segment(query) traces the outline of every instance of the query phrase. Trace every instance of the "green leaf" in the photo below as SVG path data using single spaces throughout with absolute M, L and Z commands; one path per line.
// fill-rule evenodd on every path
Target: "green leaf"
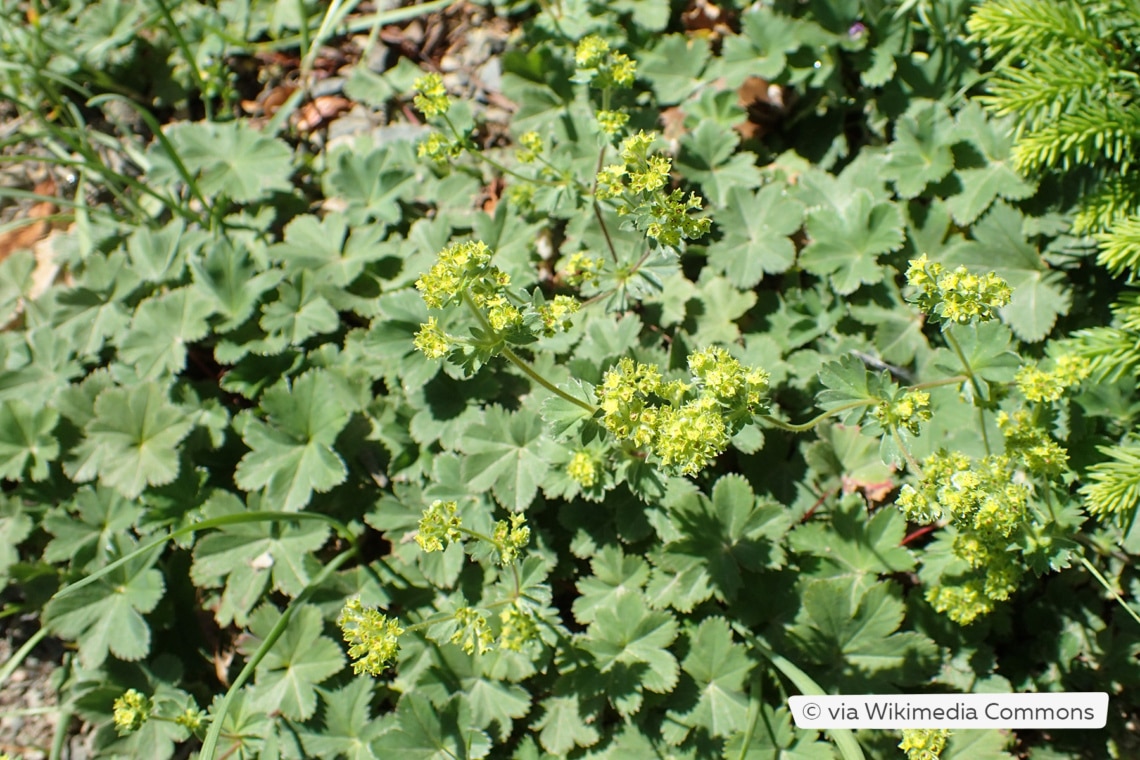
M 809 211 L 805 227 L 811 242 L 801 251 L 800 264 L 806 271 L 819 275 L 829 275 L 833 287 L 839 295 L 848 295 L 864 284 L 873 284 L 882 280 L 883 272 L 877 261 L 879 255 L 899 249 L 904 243 L 903 218 L 897 206 L 889 202 L 875 202 L 870 192 L 860 187 L 845 205 L 837 207 L 822 207 Z
M 731 281 L 712 273 L 711 269 L 702 273 L 698 285 L 697 303 L 690 302 L 685 326 L 690 332 L 696 345 L 705 346 L 720 343 L 732 343 L 740 337 L 740 329 L 735 322 L 755 305 L 757 298 L 755 292 L 739 290 Z
M 609 673 L 614 667 L 644 665 L 636 688 L 658 693 L 668 693 L 676 684 L 679 670 L 676 658 L 666 649 L 677 636 L 677 622 L 669 612 L 648 610 L 641 595 L 629 594 L 620 598 L 614 606 L 598 609 L 594 620 L 587 630 L 581 647 L 594 655 L 596 665 L 602 673 Z
M 745 680 L 755 664 L 744 647 L 733 642 L 732 632 L 723 618 L 709 618 L 702 621 L 691 641 L 689 653 L 682 662 L 682 669 L 691 676 L 696 683 L 700 696 L 695 708 L 677 718 L 689 726 L 704 726 L 713 737 L 727 737 L 744 727 L 748 711 L 748 700 L 742 689 Z
M 751 288 L 758 284 L 765 274 L 779 274 L 790 268 L 795 259 L 795 246 L 790 236 L 800 228 L 803 217 L 803 206 L 787 196 L 779 184 L 770 184 L 753 193 L 739 187 L 732 188 L 728 193 L 724 209 L 717 213 L 716 221 L 724 231 L 724 238 L 708 246 L 707 253 L 710 265 L 743 288 Z
M 833 578 L 809 582 L 803 590 L 801 611 L 791 632 L 798 645 L 811 660 L 827 667 L 841 690 L 853 688 L 881 688 L 908 683 L 926 675 L 932 660 L 937 660 L 938 648 L 924 635 L 913 632 L 897 632 L 905 611 L 897 586 L 892 581 L 862 585 L 854 578 Z
M 473 425 L 465 430 L 458 443 L 458 449 L 467 455 L 463 463 L 464 479 L 471 490 L 476 492 L 490 489 L 499 503 L 504 507 L 515 512 L 523 511 L 534 500 L 538 485 L 549 466 L 542 456 L 540 442 L 544 436 L 544 425 L 541 417 L 524 409 L 511 413 L 493 406 L 485 413 L 483 422 Z
M 1010 330 L 998 322 L 992 321 L 963 327 L 953 325 L 948 329 L 957 341 L 965 361 L 978 381 L 986 400 L 990 398 L 990 383 L 1003 384 L 1012 382 L 1022 362 L 1017 354 L 1009 350 L 1012 340 Z M 937 368 L 950 375 L 957 375 L 963 372 L 962 358 L 946 349 L 939 351 L 935 364 Z M 974 393 L 973 384 L 967 382 L 962 384 L 963 392 L 972 397 Z
M 961 140 L 967 141 L 981 152 L 983 166 L 958 167 L 957 174 L 963 187 L 961 192 L 947 199 L 947 204 L 958 226 L 970 225 L 998 198 L 1021 200 L 1032 196 L 1036 189 L 1035 184 L 1020 176 L 1009 163 L 1014 134 L 1012 120 L 991 119 L 977 103 L 971 102 L 957 114 L 955 130 Z
M 757 10 L 743 14 L 741 20 L 741 34 L 728 36 L 724 41 L 722 57 L 718 60 L 718 73 L 726 74 L 728 87 L 739 87 L 750 75 L 774 81 L 787 67 L 787 53 L 797 49 L 802 43 L 799 33 L 799 24 L 797 20 L 762 6 Z
M 390 255 L 384 244 L 384 229 L 376 225 L 349 227 L 348 218 L 341 214 L 331 213 L 320 219 L 309 215 L 298 216 L 285 227 L 283 242 L 269 247 L 265 254 L 272 261 L 281 263 L 287 272 L 310 271 L 316 283 L 325 283 L 338 287 L 347 287 L 362 273 L 366 264 Z
M 214 327 L 216 333 L 228 332 L 244 323 L 262 300 L 263 294 L 278 284 L 285 274 L 279 269 L 261 269 L 255 262 L 248 248 L 230 239 L 220 239 L 207 246 L 204 255 L 191 259 L 190 266 L 198 292 L 208 295 L 212 302 L 212 310 L 226 318 Z
M 599 610 L 615 606 L 626 594 L 639 594 L 649 575 L 649 566 L 642 557 L 625 556 L 618 545 L 606 545 L 591 561 L 592 575 L 583 578 L 575 584 L 580 596 L 573 602 L 573 615 L 580 624 L 592 623 L 596 618 Z
M 385 729 L 384 723 L 373 718 L 371 709 L 374 687 L 372 679 L 355 678 L 336 691 L 318 687 L 317 691 L 324 706 L 320 724 L 306 726 L 301 732 L 301 739 L 306 752 L 313 757 L 326 758 L 343 757 L 347 760 L 378 760 L 370 746 L 371 742 L 381 735 Z
M 734 190 L 744 190 L 756 187 L 761 183 L 761 174 L 756 165 L 757 158 L 753 153 L 736 151 L 740 138 L 738 134 L 711 121 L 704 121 L 682 138 L 676 166 L 684 177 L 699 184 L 704 194 L 714 207 L 723 207 L 728 203 L 729 193 Z
M 273 337 L 283 337 L 289 345 L 298 346 L 314 335 L 333 332 L 340 327 L 339 315 L 317 289 L 316 275 L 308 271 L 302 271 L 278 285 L 278 299 L 263 307 L 259 326 Z
M 696 565 L 703 569 L 718 598 L 730 602 L 735 599 L 747 572 L 778 567 L 784 562 L 784 555 L 779 540 L 789 527 L 785 508 L 774 503 L 760 504 L 744 476 L 734 474 L 721 477 L 714 486 L 711 498 L 699 493 L 690 493 L 670 504 L 669 518 L 681 537 L 666 544 L 657 564 L 665 570 L 680 574 Z
M 60 452 L 59 441 L 53 434 L 59 419 L 59 413 L 54 409 L 43 407 L 36 410 L 18 399 L 0 401 L 0 477 L 15 481 L 20 481 L 30 462 L 30 476 L 35 481 L 43 481 L 49 476 L 49 464 L 58 457 Z
M 193 427 L 193 423 L 168 400 L 165 389 L 150 381 L 131 388 L 112 387 L 100 392 L 93 405 L 94 416 L 85 427 L 85 437 L 76 448 L 72 459 L 64 463 L 64 469 L 74 482 L 86 482 L 98 477 L 100 483 L 113 488 L 129 499 L 137 498 L 147 486 L 164 485 L 173 481 L 179 472 L 178 446 Z
M 914 570 L 915 560 L 907 548 L 901 544 L 906 532 L 906 520 L 896 508 L 882 508 L 869 518 L 862 497 L 856 494 L 845 497 L 831 514 L 830 525 L 815 521 L 798 526 L 789 536 L 789 544 L 798 551 L 819 558 L 819 568 L 815 574 L 824 577 L 893 573 Z
M 324 545 L 329 535 L 329 526 L 313 521 L 290 523 L 263 521 L 230 525 L 201 537 L 194 546 L 190 576 L 198 588 L 225 587 L 216 615 L 219 625 L 246 626 L 248 613 L 258 602 L 271 580 L 273 589 L 295 598 L 311 581 L 319 567 L 312 554 Z M 225 491 L 215 491 L 201 508 L 207 519 L 229 514 L 241 514 L 249 511 L 236 495 Z
M 773 757 L 782 760 L 833 760 L 836 754 L 832 745 L 818 739 L 819 732 L 796 728 L 792 722 L 790 711 L 785 707 L 774 708 L 768 704 L 761 704 L 759 716 L 750 732 L 738 732 L 726 742 L 723 758 L 737 760 L 768 760 Z
M 209 333 L 208 318 L 212 313 L 210 300 L 196 287 L 184 287 L 143 300 L 136 310 L 126 337 L 119 345 L 119 359 L 131 365 L 142 379 L 155 379 L 180 373 L 185 368 L 187 345 L 203 338 Z
M 414 336 L 428 317 L 427 309 L 418 293 L 411 290 L 403 290 L 382 295 L 378 300 L 380 314 L 372 320 L 370 328 L 358 341 L 361 352 L 371 364 L 369 368 L 373 376 L 386 378 L 390 387 L 399 387 L 408 392 L 423 386 L 440 372 L 441 361 L 428 359 L 419 351 L 414 348 Z
M 262 659 L 255 670 L 256 682 L 251 695 L 251 707 L 280 712 L 287 718 L 300 721 L 307 720 L 315 712 L 317 701 L 316 686 L 342 669 L 346 661 L 340 646 L 334 640 L 322 635 L 323 617 L 319 609 L 311 605 L 303 605 L 296 609 L 284 632 Z M 250 616 L 250 629 L 256 638 L 247 645 L 247 653 L 251 651 L 258 639 L 265 639 L 281 615 L 280 610 L 264 604 Z
M 676 104 L 686 99 L 701 83 L 700 78 L 710 54 L 709 41 L 703 37 L 681 34 L 670 34 L 662 37 L 652 49 L 641 52 L 637 57 L 639 78 L 649 82 L 659 105 L 663 106 Z
M 131 530 L 143 513 L 142 506 L 109 488 L 85 486 L 78 490 L 70 505 L 49 511 L 43 521 L 43 528 L 54 537 L 44 548 L 43 559 L 48 562 L 70 562 L 71 567 L 81 569 L 91 566 L 103 566 L 109 562 L 115 549 L 114 538 Z
M 378 758 L 397 757 L 415 760 L 475 760 L 487 756 L 492 746 L 486 733 L 471 726 L 470 710 L 463 695 L 458 695 L 445 705 L 437 708 L 421 695 L 407 691 L 397 705 L 395 726 L 372 743 L 371 750 Z
M 133 271 L 145 281 L 153 283 L 173 282 L 178 280 L 184 271 L 186 258 L 198 247 L 185 239 L 185 223 L 178 218 L 169 222 L 160 231 L 143 226 L 137 227 L 127 240 L 126 247 Z
M 323 175 L 322 188 L 327 199 L 343 201 L 346 205 L 345 213 L 351 225 L 356 226 L 371 220 L 394 224 L 399 222 L 402 214 L 398 199 L 407 190 L 413 179 L 412 173 L 398 165 L 394 154 L 386 147 L 369 150 L 362 146 L 353 146 L 335 150 L 330 158 L 329 170 Z
M 890 383 L 888 374 L 874 374 L 854 355 L 846 354 L 837 362 L 829 362 L 820 370 L 819 377 L 825 389 L 817 394 L 816 403 L 822 410 L 843 412 L 838 418 L 845 425 L 856 425 L 874 404 L 889 397 L 884 386 Z
M 203 194 L 211 197 L 221 195 L 238 202 L 257 201 L 275 191 L 288 191 L 291 187 L 289 180 L 292 173 L 292 152 L 283 141 L 260 133 L 245 121 L 215 122 L 196 122 L 177 121 L 167 128 L 165 133 L 187 170 L 196 177 L 196 181 Z M 170 186 L 181 181 L 181 175 L 170 158 L 157 142 L 147 151 L 151 164 L 147 179 Z
M 140 279 L 121 250 L 104 257 L 92 257 L 84 262 L 84 268 L 74 288 L 51 290 L 45 297 L 55 300 L 51 320 L 58 334 L 66 337 L 80 356 L 89 357 L 99 352 L 107 338 L 123 333 L 130 320 L 130 313 L 125 307 L 126 299 L 140 285 Z
M 998 201 L 972 229 L 974 241 L 951 249 L 942 260 L 949 265 L 964 265 L 980 273 L 994 271 L 1008 282 L 1014 292 L 1010 304 L 1001 311 L 1002 316 L 1021 340 L 1028 342 L 1038 342 L 1047 337 L 1058 317 L 1069 312 L 1071 298 L 1064 275 L 1050 269 L 1036 249 L 1026 239 L 1023 233 L 1023 215 L 1003 201 Z
M 954 124 L 945 106 L 937 101 L 916 100 L 902 117 L 896 122 L 894 140 L 888 148 L 888 160 L 884 168 L 884 176 L 893 181 L 900 197 L 908 199 L 920 195 L 927 185 L 944 179 L 955 167 L 951 146 L 954 141 Z
M 19 546 L 32 532 L 34 525 L 32 518 L 23 512 L 21 505 L 14 500 L 4 500 L 0 505 L 0 583 L 7 584 L 9 580 L 8 569 L 20 559 Z
M 345 481 L 347 471 L 344 462 L 332 447 L 337 436 L 348 422 L 349 416 L 338 397 L 329 392 L 326 370 L 310 370 L 291 383 L 285 378 L 264 392 L 259 404 L 267 416 L 265 421 L 258 419 L 249 410 L 240 414 L 242 439 L 252 450 L 241 458 L 235 472 L 235 481 L 240 488 L 249 491 L 265 488 L 265 498 L 274 510 L 297 511 L 308 503 L 314 491 L 323 493 Z
M 152 611 L 163 597 L 165 584 L 162 572 L 151 568 L 158 556 L 156 552 L 148 552 L 116 568 L 103 577 L 68 594 L 51 598 L 44 610 L 44 623 L 54 633 L 66 639 L 79 641 L 79 661 L 88 669 L 98 668 L 106 659 L 108 652 L 121 660 L 134 661 L 142 659 L 150 652 L 151 631 L 143 615 Z M 124 540 L 128 551 L 134 546 Z
M 536 722 L 532 724 L 532 728 L 539 731 L 539 739 L 543 747 L 555 756 L 564 757 L 575 747 L 590 747 L 598 742 L 600 735 L 596 727 L 583 718 L 579 697 L 574 695 L 549 697 L 542 702 L 543 714 Z

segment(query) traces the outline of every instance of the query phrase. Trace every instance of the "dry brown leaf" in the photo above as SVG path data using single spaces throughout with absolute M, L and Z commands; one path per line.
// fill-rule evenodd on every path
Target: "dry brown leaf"
M 341 114 L 351 109 L 353 105 L 352 101 L 338 95 L 320 96 L 305 104 L 300 108 L 295 116 L 295 128 L 300 132 L 311 132 L 325 125 Z
M 57 206 L 49 201 L 41 201 L 34 204 L 27 213 L 27 219 L 36 220 L 26 225 L 18 227 L 0 235 L 0 261 L 4 260 L 17 250 L 34 249 L 36 243 L 45 238 L 50 230 L 50 224 L 44 219 L 58 212 Z M 49 177 L 34 187 L 33 192 L 42 196 L 53 196 L 56 192 L 57 188 L 53 179 Z

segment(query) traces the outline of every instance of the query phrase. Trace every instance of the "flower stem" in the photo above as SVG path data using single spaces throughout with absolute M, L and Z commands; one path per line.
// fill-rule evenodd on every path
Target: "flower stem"
M 504 356 L 513 363 L 529 377 L 546 389 L 565 400 L 578 406 L 592 415 L 598 411 L 597 407 L 581 399 L 575 397 L 558 388 L 543 377 L 509 348 L 505 346 L 502 350 Z
M 1077 556 L 1082 564 L 1109 593 L 1128 613 L 1137 623 L 1140 623 L 1140 615 L 1129 605 L 1125 601 L 1115 589 L 1092 563 L 1082 554 Z
M 504 345 L 501 350 L 502 354 L 535 382 L 556 395 L 578 406 L 592 415 L 598 411 L 597 407 L 573 396 L 560 389 L 550 382 L 535 370 L 512 350 L 508 346 Z M 463 300 L 475 315 L 484 329 L 491 333 L 495 332 L 480 309 L 475 305 L 468 292 L 464 291 Z
M 790 423 L 768 415 L 759 415 L 761 419 L 775 427 L 792 432 L 804 432 L 809 431 L 828 418 L 838 413 L 863 406 L 879 403 L 877 399 L 864 399 L 845 404 L 822 413 L 804 423 Z
M 979 402 L 984 399 L 984 394 L 980 383 L 956 338 L 951 331 L 947 330 L 943 333 L 948 343 L 959 359 L 975 391 L 975 398 Z M 986 429 L 984 408 L 978 404 L 979 425 L 985 452 L 988 457 L 992 453 Z

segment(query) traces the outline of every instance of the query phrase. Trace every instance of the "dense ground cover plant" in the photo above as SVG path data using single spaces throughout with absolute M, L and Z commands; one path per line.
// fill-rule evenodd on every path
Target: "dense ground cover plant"
M 489 108 L 456 95 L 431 60 L 349 69 L 345 92 L 414 121 L 411 140 L 364 136 L 326 148 L 288 125 L 309 94 L 301 87 L 270 120 L 236 119 L 243 60 L 266 51 L 295 49 L 302 78 L 345 29 L 374 32 L 443 7 L 446 3 L 359 16 L 355 4 L 157 2 L 40 9 L 6 1 L 1 88 L 22 126 L 6 138 L 6 147 L 38 146 L 37 159 L 75 172 L 72 228 L 57 252 L 69 279 L 29 299 L 34 262 L 29 252 L 0 262 L 0 303 L 17 320 L 0 335 L 0 575 L 6 616 L 34 615 L 45 635 L 74 643 L 58 675 L 63 710 L 94 727 L 102 756 L 172 757 L 180 744 L 206 757 L 1126 757 L 1137 749 L 1137 576 L 1133 361 L 1099 348 L 1108 338 L 1127 342 L 1129 300 L 1095 263 L 1130 269 L 1123 212 L 1093 211 L 1128 145 L 1092 156 L 1087 147 L 1027 164 L 1035 134 L 1051 128 L 1047 94 L 1079 113 L 1082 102 L 1045 92 L 1038 104 L 1012 104 L 1003 82 L 1038 76 L 1056 82 L 1047 57 L 1082 39 L 1108 62 L 1098 75 L 1122 110 L 1130 104 L 1130 29 L 1123 14 L 1089 37 L 1079 4 L 496 2 L 486 12 L 511 17 L 519 40 L 502 54 L 501 95 L 518 106 L 507 125 L 489 118 Z M 1110 691 L 1109 727 L 1104 732 L 799 732 L 785 699 L 794 692 Z M 1002 19 L 1077 19 L 1029 40 L 1007 31 Z M 1101 181 L 1099 196 L 1026 171 L 1067 168 Z M 986 86 L 979 42 L 1004 56 Z

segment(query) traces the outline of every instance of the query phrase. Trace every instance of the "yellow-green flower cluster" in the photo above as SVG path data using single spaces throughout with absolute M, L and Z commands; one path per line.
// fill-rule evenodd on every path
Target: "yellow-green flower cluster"
M 678 407 L 666 406 L 659 410 L 654 443 L 654 452 L 666 467 L 677 466 L 685 475 L 695 475 L 707 466 L 727 448 L 730 437 L 720 405 L 714 397 L 701 396 Z
M 150 699 L 135 689 L 130 689 L 113 702 L 113 723 L 119 735 L 125 735 L 138 730 L 145 724 L 150 717 L 153 709 L 153 704 Z
M 561 330 L 569 329 L 572 315 L 580 309 L 580 302 L 569 296 L 561 295 L 544 304 L 534 305 L 525 293 L 512 295 L 508 291 L 511 281 L 510 276 L 491 263 L 491 250 L 481 240 L 450 244 L 441 251 L 434 266 L 415 282 L 427 307 L 436 309 L 457 304 L 465 300 L 476 309 L 500 347 L 506 343 L 527 343 L 540 334 L 549 337 Z M 440 328 L 435 317 L 422 324 L 414 339 L 414 347 L 433 360 L 448 355 L 456 346 L 471 345 L 471 341 L 446 335 Z
M 604 261 L 601 257 L 592 257 L 583 250 L 572 254 L 565 263 L 563 278 L 567 284 L 577 287 L 587 283 L 591 284 L 596 283 L 599 277 Z
M 538 312 L 543 325 L 543 329 L 545 337 L 551 337 L 559 331 L 564 331 L 569 329 L 571 325 L 571 316 L 579 311 L 581 304 L 574 297 L 563 295 L 557 295 L 550 301 L 539 307 Z
M 612 199 L 621 197 L 625 191 L 624 179 L 626 174 L 626 167 L 621 164 L 612 164 L 604 167 L 597 173 L 595 182 L 596 186 L 595 193 L 596 198 L 600 200 Z
M 451 159 L 458 157 L 462 152 L 462 145 L 439 132 L 431 132 L 426 138 L 417 144 L 417 157 L 427 158 L 439 164 L 445 164 Z
M 694 352 L 689 358 L 691 382 L 678 381 L 664 382 L 657 366 L 637 363 L 626 356 L 606 372 L 597 391 L 605 428 L 618 439 L 639 446 L 649 446 L 665 467 L 677 467 L 683 474 L 695 475 L 727 448 L 734 426 L 761 408 L 768 385 L 768 375 L 761 370 L 745 367 L 720 346 Z
M 482 241 L 469 241 L 450 244 L 440 252 L 436 263 L 431 270 L 415 282 L 428 308 L 439 308 L 460 301 L 463 290 L 476 284 L 496 285 L 499 280 L 500 271 L 490 264 L 491 252 Z
M 179 715 L 174 720 L 175 723 L 186 728 L 192 732 L 197 732 L 204 724 L 206 717 L 206 713 L 195 706 L 193 707 L 188 707 Z
M 516 604 L 503 609 L 500 614 L 501 628 L 499 640 L 501 646 L 505 649 L 513 651 L 521 651 L 528 643 L 537 639 L 539 635 L 538 626 L 532 614 L 519 608 Z
M 619 169 L 629 176 L 629 186 L 636 192 L 653 192 L 663 187 L 668 182 L 671 169 L 671 159 L 663 154 L 651 154 L 649 150 L 656 138 L 656 134 L 639 131 L 636 135 L 632 135 L 624 140 L 620 148 L 620 154 L 624 165 L 614 165 L 607 168 L 615 172 Z
M 1012 459 L 1006 455 L 991 455 L 975 462 L 961 453 L 940 451 L 924 460 L 922 479 L 917 489 L 907 484 L 896 501 L 910 520 L 925 522 L 945 518 L 956 528 L 951 550 L 977 574 L 949 590 L 945 585 L 928 589 L 927 598 L 939 611 L 946 612 L 955 620 L 964 624 L 992 609 L 990 602 L 1005 600 L 1017 587 L 1023 573 L 1023 567 L 1015 563 L 1010 552 L 1027 523 L 1029 487 L 1015 480 Z
M 413 83 L 413 87 L 418 93 L 414 98 L 413 103 L 416 108 L 428 118 L 446 113 L 450 107 L 450 101 L 440 75 L 435 73 L 429 73 L 418 79 Z
M 598 474 L 598 464 L 594 457 L 587 451 L 577 451 L 572 457 L 567 466 L 567 474 L 583 488 L 588 489 L 596 485 Z
M 917 259 L 911 260 L 906 276 L 909 284 L 917 292 L 908 299 L 917 305 L 934 320 L 958 324 L 988 321 L 996 317 L 996 311 L 1009 303 L 1012 293 L 1007 283 L 993 272 L 982 275 L 971 274 L 963 265 L 948 273 L 940 263 L 932 262 L 924 254 Z
M 1005 455 L 991 455 L 975 462 L 964 454 L 942 450 L 926 459 L 923 465 L 923 476 L 917 489 L 909 485 L 904 486 L 897 501 L 909 519 L 918 522 L 929 522 L 945 517 L 961 530 L 999 534 L 1007 538 L 1021 525 L 1026 513 L 1029 494 L 1028 486 L 1014 481 L 1010 458 Z
M 694 240 L 703 237 L 711 227 L 711 219 L 704 217 L 697 217 L 689 214 L 689 210 L 699 210 L 704 206 L 699 196 L 692 192 L 686 197 L 682 190 L 678 189 L 667 195 L 656 195 L 647 206 L 647 215 L 655 220 L 646 226 L 646 236 L 668 247 L 676 247 L 684 239 Z
M 1006 453 L 1019 459 L 1026 469 L 1033 473 L 1049 477 L 1060 475 L 1066 469 L 1068 458 L 1066 450 L 1050 437 L 1046 431 L 1032 422 L 1031 416 L 1027 411 L 1021 410 L 1011 415 L 1003 411 L 998 413 L 997 422 L 1005 440 Z
M 458 506 L 455 501 L 446 501 L 436 500 L 422 513 L 415 539 L 422 550 L 428 553 L 436 551 L 441 551 L 451 542 L 459 540 L 460 536 L 461 518 L 456 514 Z
M 405 632 L 396 619 L 390 619 L 375 609 L 365 609 L 357 596 L 348 600 L 337 619 L 337 625 L 341 629 L 344 640 L 350 645 L 349 654 L 354 660 L 353 669 L 356 674 L 367 673 L 374 676 L 381 675 L 397 657 L 399 650 L 399 636 Z
M 531 163 L 535 161 L 541 153 L 543 146 L 543 142 L 541 136 L 536 131 L 529 131 L 519 136 L 519 144 L 521 147 L 517 150 L 516 155 L 520 163 Z
M 694 379 L 698 381 L 702 388 L 720 402 L 727 405 L 741 404 L 751 412 L 755 412 L 764 402 L 764 396 L 768 390 L 769 374 L 761 369 L 746 367 L 730 355 L 725 348 L 713 346 L 693 353 L 688 358 L 688 365 Z
M 610 44 L 598 35 L 589 35 L 580 41 L 575 50 L 575 61 L 578 72 L 577 82 L 590 82 L 602 90 L 613 86 L 628 87 L 632 85 L 636 71 L 636 64 L 625 54 L 611 50 Z
M 873 413 L 874 417 L 885 430 L 897 429 L 906 431 L 912 435 L 919 435 L 921 423 L 931 420 L 930 395 L 923 391 L 910 390 L 904 393 L 902 397 L 892 403 L 882 402 L 877 406 Z
M 629 121 L 629 115 L 625 112 L 609 110 L 601 110 L 596 113 L 596 119 L 600 128 L 605 134 L 613 136 L 619 133 Z
M 907 760 L 939 760 L 942 752 L 945 748 L 950 731 L 946 729 L 903 729 L 902 733 L 903 737 L 898 746 L 907 753 Z
M 1054 402 L 1059 400 L 1067 390 L 1078 385 L 1090 375 L 1092 370 L 1091 363 L 1086 358 L 1070 355 L 1062 355 L 1055 360 L 1053 369 L 1048 371 L 1042 370 L 1035 365 L 1028 365 L 1021 368 L 1014 379 L 1019 390 L 1030 402 Z
M 526 519 L 522 513 L 511 514 L 509 525 L 506 521 L 498 521 L 493 529 L 492 539 L 498 554 L 500 564 L 506 566 L 512 564 L 517 560 L 521 550 L 530 542 L 530 529 L 525 525 Z
M 975 577 L 958 584 L 949 586 L 941 585 L 928 590 L 925 597 L 935 610 L 946 615 L 953 621 L 961 625 L 969 625 L 979 617 L 989 614 L 994 608 L 994 602 L 985 594 L 983 580 Z
M 445 333 L 441 330 L 435 317 L 430 317 L 428 322 L 422 324 L 414 337 L 413 344 L 416 349 L 420 351 L 429 359 L 437 359 L 447 355 L 453 347 L 451 341 Z
M 679 189 L 668 192 L 664 190 L 670 179 L 671 159 L 663 154 L 654 154 L 649 151 L 657 135 L 641 132 L 624 139 L 620 148 L 622 163 L 605 166 L 597 173 L 595 183 L 595 197 L 599 199 L 622 199 L 617 208 L 618 214 L 635 216 L 648 237 L 666 246 L 678 246 L 682 239 L 696 239 L 707 233 L 711 226 L 711 220 L 690 215 L 688 211 L 699 210 L 704 206 L 701 200 L 694 192 L 687 196 Z M 626 195 L 630 190 L 635 196 Z
M 476 652 L 482 654 L 491 648 L 494 639 L 485 616 L 473 608 L 463 607 L 456 611 L 455 618 L 458 628 L 450 639 L 451 643 L 460 645 L 465 653 L 470 655 Z

